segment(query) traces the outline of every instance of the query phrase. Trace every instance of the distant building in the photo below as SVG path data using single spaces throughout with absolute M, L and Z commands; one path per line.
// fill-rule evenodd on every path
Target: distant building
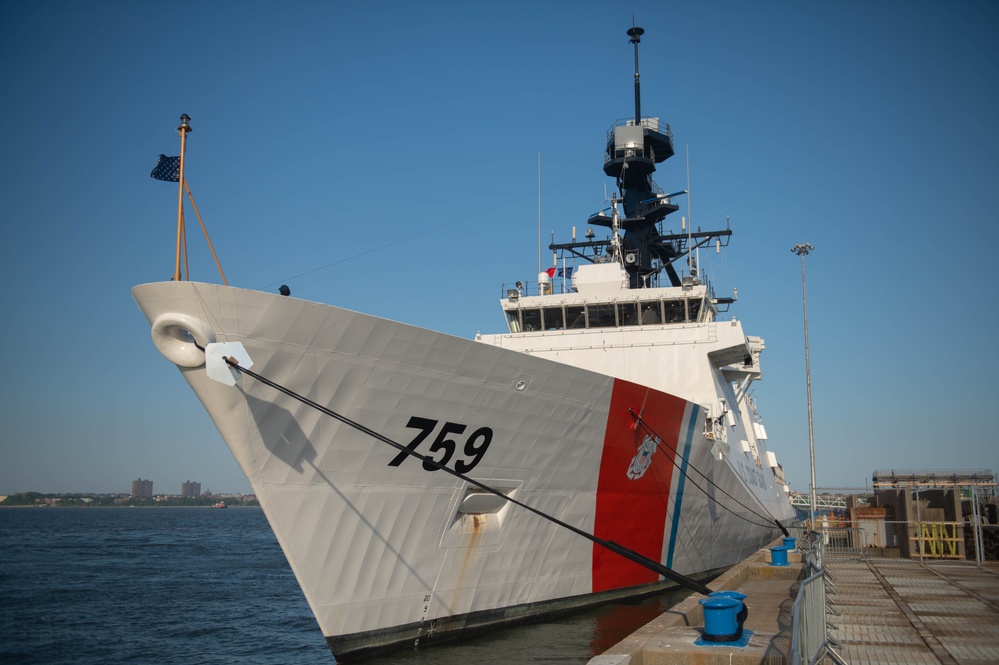
M 131 497 L 153 497 L 153 481 L 149 479 L 142 480 L 140 477 L 139 479 L 132 481 Z
M 201 486 L 200 482 L 193 482 L 188 480 L 182 483 L 181 497 L 187 497 L 196 498 L 201 495 Z

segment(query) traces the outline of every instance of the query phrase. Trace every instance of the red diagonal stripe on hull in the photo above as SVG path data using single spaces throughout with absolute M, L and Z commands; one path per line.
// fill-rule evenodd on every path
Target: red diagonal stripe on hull
M 594 529 L 596 537 L 614 541 L 656 561 L 661 560 L 666 528 L 670 487 L 674 471 L 673 458 L 683 420 L 686 400 L 619 379 L 614 384 L 598 479 Z M 593 550 L 592 588 L 596 592 L 658 581 L 657 574 L 595 544 Z M 629 468 L 640 449 L 647 433 L 631 416 L 629 409 L 639 413 L 653 430 L 668 443 L 653 453 L 650 466 L 638 480 L 628 477 Z

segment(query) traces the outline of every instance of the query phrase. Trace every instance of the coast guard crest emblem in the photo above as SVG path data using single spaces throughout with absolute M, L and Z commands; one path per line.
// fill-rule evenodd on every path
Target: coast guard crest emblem
M 636 455 L 632 460 L 627 472 L 627 476 L 632 480 L 637 480 L 643 476 L 651 463 L 651 458 L 656 450 L 658 442 L 655 438 L 650 435 L 646 435 Z

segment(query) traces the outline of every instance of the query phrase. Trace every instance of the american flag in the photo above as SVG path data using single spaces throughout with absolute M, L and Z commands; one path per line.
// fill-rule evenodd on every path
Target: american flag
M 157 164 L 151 172 L 150 176 L 155 179 L 172 182 L 179 182 L 180 156 L 171 157 L 161 154 Z

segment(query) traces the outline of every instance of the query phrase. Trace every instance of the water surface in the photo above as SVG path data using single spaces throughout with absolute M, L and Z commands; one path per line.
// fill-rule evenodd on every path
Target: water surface
M 0 662 L 45 664 L 136 663 L 263 663 L 331 665 L 334 661 L 317 624 L 260 508 L 216 510 L 199 508 L 0 508 Z M 614 604 L 561 619 L 498 631 L 460 642 L 403 650 L 369 661 L 380 665 L 431 664 L 435 665 L 532 663 L 545 664 L 582 664 L 654 618 L 689 592 L 681 591 L 633 604 Z

